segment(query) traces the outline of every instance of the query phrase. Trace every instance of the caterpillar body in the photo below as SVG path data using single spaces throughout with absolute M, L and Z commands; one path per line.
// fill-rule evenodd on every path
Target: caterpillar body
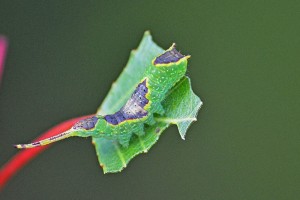
M 156 123 L 153 114 L 164 115 L 164 109 L 161 103 L 164 99 L 168 91 L 185 75 L 187 68 L 187 61 L 190 56 L 185 56 L 175 49 L 175 43 L 170 48 L 160 55 L 153 59 L 151 64 L 147 68 L 143 77 L 138 84 L 131 96 L 120 110 L 112 114 L 103 116 L 99 115 L 95 115 L 79 121 L 70 129 L 67 131 L 46 139 L 32 143 L 15 145 L 15 147 L 20 149 L 27 148 L 31 148 L 48 144 L 73 136 L 84 137 L 103 137 L 111 139 L 116 139 L 123 146 L 127 147 L 133 134 L 139 135 L 140 136 L 144 134 L 144 124 L 152 125 Z

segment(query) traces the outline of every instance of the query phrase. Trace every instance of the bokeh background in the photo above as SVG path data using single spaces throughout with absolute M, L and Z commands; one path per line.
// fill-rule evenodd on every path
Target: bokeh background
M 4 163 L 17 153 L 12 144 L 29 141 L 57 123 L 73 117 L 94 113 L 104 98 L 113 82 L 125 66 L 131 49 L 136 48 L 145 30 L 150 30 L 156 42 L 165 49 L 175 41 L 181 51 L 192 55 L 188 74 L 191 78 L 194 91 L 205 103 L 198 116 L 198 121 L 192 125 L 185 141 L 181 140 L 176 127 L 169 128 L 162 136 L 159 141 L 148 153 L 136 157 L 122 173 L 104 175 L 99 165 L 90 139 L 73 138 L 56 144 L 32 161 L 9 182 L 0 195 L 1 199 L 184 199 L 300 199 L 300 135 L 300 104 L 299 32 L 300 6 L 299 1 L 146 1 L 26 1 L 0 0 L 0 33 L 9 37 L 9 47 L 4 75 L 0 90 L 0 165 Z

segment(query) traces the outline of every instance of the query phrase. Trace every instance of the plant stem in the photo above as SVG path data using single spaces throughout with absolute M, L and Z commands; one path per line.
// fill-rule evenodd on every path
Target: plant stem
M 4 69 L 4 63 L 6 55 L 6 52 L 8 44 L 6 38 L 0 35 L 0 84 L 1 82 Z

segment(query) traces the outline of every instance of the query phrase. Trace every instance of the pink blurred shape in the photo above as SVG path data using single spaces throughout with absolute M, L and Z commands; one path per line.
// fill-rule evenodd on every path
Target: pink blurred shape
M 6 38 L 0 35 L 0 82 L 1 82 L 4 69 L 4 63 L 6 55 L 7 46 L 8 44 Z

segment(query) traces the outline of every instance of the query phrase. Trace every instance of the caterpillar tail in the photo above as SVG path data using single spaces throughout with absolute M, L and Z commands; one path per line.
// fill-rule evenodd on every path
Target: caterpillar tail
M 20 144 L 14 145 L 15 148 L 22 149 L 33 148 L 50 144 L 67 138 L 69 137 L 76 136 L 76 132 L 73 132 L 75 131 L 71 129 L 67 131 L 59 134 L 42 140 L 27 144 Z

